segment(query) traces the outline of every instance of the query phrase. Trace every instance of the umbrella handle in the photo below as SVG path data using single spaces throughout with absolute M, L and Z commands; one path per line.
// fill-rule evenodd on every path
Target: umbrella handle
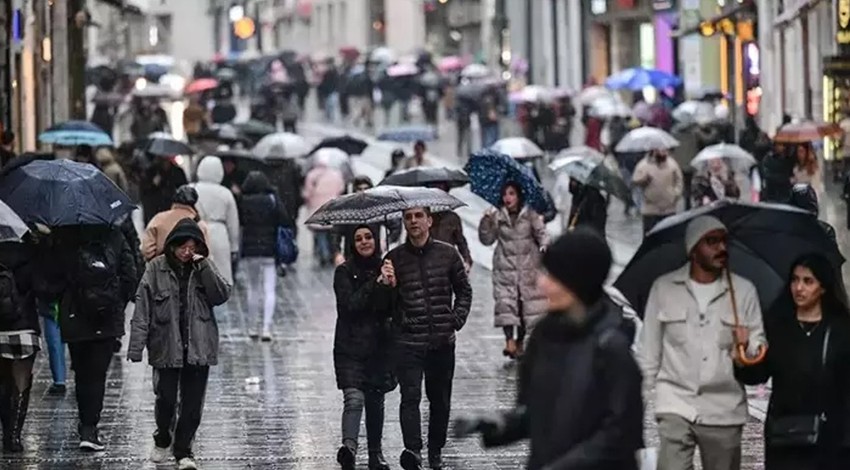
M 757 354 L 751 358 L 747 356 L 746 348 L 744 344 L 736 344 L 735 354 L 740 363 L 746 366 L 752 366 L 761 363 L 766 357 L 767 349 L 767 345 L 760 345 Z M 736 328 L 740 326 L 739 315 L 737 305 L 735 292 L 732 281 L 731 272 L 727 267 L 726 272 L 726 277 L 729 289 L 733 312 L 734 322 Z
M 571 231 L 575 228 L 579 214 L 582 208 L 578 208 L 572 218 L 569 224 L 568 229 L 570 231 Z

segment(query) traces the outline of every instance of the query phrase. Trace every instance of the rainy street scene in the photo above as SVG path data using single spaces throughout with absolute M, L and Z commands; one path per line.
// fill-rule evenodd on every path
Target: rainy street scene
M 844 255 L 850 244 L 850 2 L 832 0 L 0 0 L 0 468 L 14 470 L 331 470 L 846 470 L 850 461 L 850 273 Z

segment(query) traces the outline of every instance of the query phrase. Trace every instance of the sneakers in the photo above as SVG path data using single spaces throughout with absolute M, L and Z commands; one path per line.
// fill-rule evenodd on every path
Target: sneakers
M 60 384 L 54 383 L 49 386 L 47 393 L 48 395 L 57 396 L 65 395 L 67 389 L 65 384 Z
M 428 460 L 429 462 L 429 466 L 431 470 L 442 470 L 443 465 L 442 460 L 442 456 L 441 452 L 437 451 L 438 452 L 429 452 Z
M 390 470 L 390 467 L 386 461 L 381 451 L 369 451 L 368 470 Z
M 264 342 L 271 342 L 272 340 L 272 335 L 270 329 L 266 328 L 263 328 L 261 337 L 261 341 Z
M 406 449 L 402 453 L 400 457 L 400 464 L 403 470 L 423 470 L 422 464 L 422 460 L 419 454 L 410 450 Z
M 80 438 L 79 449 L 86 451 L 95 452 L 103 451 L 105 447 L 99 439 L 97 428 L 80 429 Z
M 342 470 L 355 470 L 356 466 L 356 455 L 354 450 L 348 446 L 344 445 L 340 447 L 340 448 L 337 454 L 337 462 L 339 463 Z
M 177 462 L 178 470 L 197 470 L 198 468 L 193 458 L 191 457 L 185 457 L 178 460 L 178 464 Z
M 150 461 L 157 464 L 166 462 L 170 456 L 169 447 L 159 447 L 155 444 L 151 452 L 150 457 Z

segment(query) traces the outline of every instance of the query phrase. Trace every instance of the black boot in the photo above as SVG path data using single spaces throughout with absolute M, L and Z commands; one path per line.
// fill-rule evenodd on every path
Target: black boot
M 443 463 L 442 462 L 442 455 L 440 450 L 433 451 L 433 452 L 429 450 L 429 454 L 428 458 L 429 464 L 430 469 L 435 470 L 442 470 Z
M 390 467 L 383 455 L 381 450 L 369 450 L 368 469 L 371 470 L 390 470 Z
M 417 452 L 412 451 L 406 448 L 402 453 L 400 457 L 400 464 L 403 470 L 422 470 L 422 460 L 420 454 Z
M 21 438 L 22 432 L 28 409 L 28 405 L 30 396 L 30 387 L 11 398 L 11 414 L 10 418 L 11 434 L 8 448 L 6 448 L 6 442 L 4 439 L 4 449 L 8 452 L 19 453 L 24 451 Z
M 10 395 L 8 385 L 2 384 L 4 385 L 0 385 L 0 426 L 2 426 L 2 436 L 3 452 L 13 452 L 12 440 L 13 416 L 11 408 L 12 401 Z
M 339 463 L 342 470 L 355 470 L 356 466 L 356 450 L 348 445 L 344 445 L 340 447 L 337 456 L 337 462 Z

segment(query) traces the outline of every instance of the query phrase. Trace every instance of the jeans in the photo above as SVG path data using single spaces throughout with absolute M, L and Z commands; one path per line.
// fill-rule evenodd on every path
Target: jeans
M 201 421 L 208 380 L 209 366 L 187 366 L 180 368 L 153 368 L 153 386 L 156 397 L 155 402 L 155 418 L 157 430 L 154 434 L 154 440 L 157 447 L 166 448 L 172 444 L 172 428 L 173 430 L 173 455 L 178 461 L 182 458 L 193 456 L 191 448 L 197 430 Z
M 336 252 L 333 246 L 333 241 L 332 232 L 325 230 L 317 230 L 313 232 L 314 240 L 314 253 L 321 264 L 327 264 L 333 261 L 333 258 Z
M 398 355 L 397 376 L 399 381 L 401 394 L 400 417 L 404 447 L 409 450 L 417 453 L 421 452 L 423 445 L 421 431 L 420 403 L 422 398 L 422 382 L 424 377 L 426 395 L 429 402 L 429 416 L 428 447 L 429 453 L 439 453 L 446 444 L 449 419 L 453 377 L 455 364 L 455 345 L 451 343 L 435 347 L 421 348 L 405 346 L 401 347 Z
M 325 99 L 323 104 L 324 108 L 325 119 L 330 122 L 334 122 L 336 117 L 335 112 L 338 99 L 338 93 L 330 93 Z
M 39 301 L 38 306 L 39 312 L 43 320 L 43 335 L 48 355 L 49 364 L 54 384 L 65 384 L 66 380 L 65 346 L 62 341 L 60 329 L 58 322 L 54 320 L 49 304 L 45 302 Z
M 497 141 L 499 140 L 500 131 L 500 127 L 498 123 L 493 124 L 486 124 L 481 126 L 481 132 L 482 148 L 487 148 L 493 145 Z
M 243 259 L 243 263 L 246 280 L 248 310 L 249 318 L 259 318 L 261 300 L 263 300 L 262 321 L 262 329 L 264 334 L 270 330 L 276 305 L 276 294 L 277 276 L 275 260 L 270 257 L 249 257 Z M 255 290 L 262 285 L 262 295 Z
M 75 373 L 75 389 L 78 406 L 81 429 L 92 429 L 96 427 L 100 419 L 105 391 L 105 383 L 109 366 L 113 357 L 115 340 L 114 338 L 69 343 L 68 347 L 70 352 L 72 367 Z
M 699 446 L 702 463 L 702 469 L 707 470 L 737 470 L 741 469 L 742 447 L 742 426 L 709 426 L 692 423 L 679 416 L 670 414 L 661 414 L 657 417 L 660 442 L 658 454 L 658 470 L 673 470 L 693 468 L 695 449 Z
M 365 406 L 366 413 L 366 427 L 369 452 L 380 452 L 382 448 L 382 439 L 384 419 L 384 394 L 376 391 L 365 391 L 355 388 L 347 388 L 343 390 L 344 396 L 344 407 L 342 415 L 342 443 L 356 451 L 358 446 L 361 418 Z

